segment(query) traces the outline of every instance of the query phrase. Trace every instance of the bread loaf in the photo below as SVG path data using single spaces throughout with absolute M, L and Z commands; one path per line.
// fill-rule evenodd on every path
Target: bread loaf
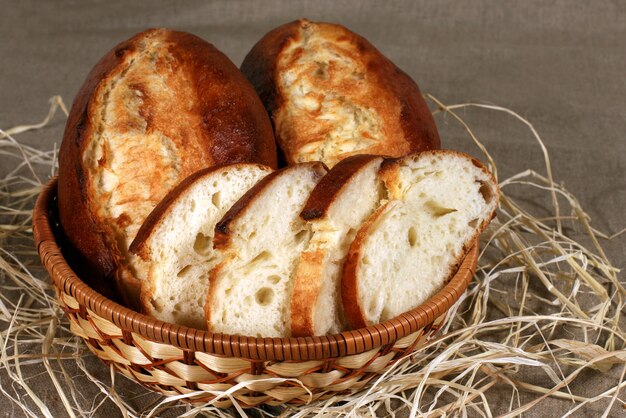
M 290 333 L 290 303 L 293 286 L 293 276 L 299 254 L 306 248 L 311 232 L 299 215 L 311 191 L 326 171 L 323 164 L 316 162 L 296 165 L 268 175 L 245 194 L 226 214 L 216 226 L 214 244 L 223 261 L 211 271 L 211 283 L 206 305 L 207 324 L 210 331 L 264 337 L 288 337 Z
M 369 155 L 356 155 L 340 161 L 317 185 L 309 197 L 301 215 L 311 230 L 312 236 L 306 248 L 299 257 L 294 280 L 294 288 L 291 303 L 291 336 L 305 336 L 322 335 L 339 332 L 346 328 L 341 301 L 341 282 L 342 268 L 349 248 L 358 230 L 365 221 L 378 207 L 382 199 L 387 196 L 378 173 L 383 158 Z
M 128 306 L 137 307 L 142 280 L 136 276 L 133 257 L 127 250 L 142 222 L 158 202 L 183 179 L 199 169 L 217 164 L 237 162 L 256 162 L 273 167 L 277 164 L 272 130 L 268 117 L 252 86 L 229 59 L 210 44 L 191 34 L 153 28 L 119 44 L 104 56 L 92 70 L 75 98 L 67 123 L 59 156 L 58 208 L 62 227 L 72 246 L 81 256 L 82 269 L 86 275 L 115 280 Z
M 493 217 L 498 204 L 498 186 L 492 175 L 479 161 L 458 152 L 441 150 L 426 152 L 386 161 L 380 170 L 389 198 L 359 229 L 350 247 L 344 267 L 342 282 L 342 297 L 346 318 L 352 328 L 360 328 L 390 319 L 418 306 L 437 291 L 456 269 L 466 252 Z
M 204 308 L 209 288 L 209 273 L 221 260 L 218 252 L 213 251 L 214 226 L 240 197 L 272 170 L 267 167 L 254 164 L 238 163 L 203 169 L 189 177 L 165 196 L 143 223 L 130 247 L 130 252 L 140 256 L 143 262 L 139 267 L 145 269 L 137 275 L 145 278 L 141 296 L 141 311 L 161 320 L 202 329 L 206 327 Z
M 354 154 L 374 154 L 398 157 L 415 152 L 439 148 L 440 142 L 434 121 L 416 83 L 365 39 L 340 25 L 299 20 L 281 26 L 267 33 L 245 57 L 241 69 L 255 87 L 272 119 L 276 138 L 288 164 L 309 161 L 321 161 L 331 167 L 342 159 Z
M 194 35 L 160 29 L 146 31 L 113 48 L 92 70 L 76 98 L 69 117 L 60 154 L 58 201 L 60 220 L 69 242 L 80 256 L 79 274 L 113 281 L 127 305 L 165 321 L 232 334 L 272 337 L 320 335 L 373 324 L 414 308 L 440 288 L 494 214 L 498 199 L 497 183 L 481 163 L 464 154 L 440 150 L 436 127 L 416 84 L 368 42 L 341 26 L 302 20 L 279 27 L 265 36 L 250 52 L 241 66 L 257 89 L 272 117 L 278 141 L 290 166 L 275 172 L 276 154 L 271 123 L 253 87 L 224 55 Z M 379 155 L 405 156 L 400 158 L 384 158 Z M 334 168 L 326 175 L 326 163 Z

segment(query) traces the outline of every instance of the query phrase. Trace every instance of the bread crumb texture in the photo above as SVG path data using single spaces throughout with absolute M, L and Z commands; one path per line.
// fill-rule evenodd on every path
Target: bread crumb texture
M 293 276 L 299 254 L 304 250 L 311 236 L 311 231 L 307 224 L 299 215 L 311 191 L 322 175 L 318 165 L 306 164 L 285 169 L 255 195 L 237 217 L 230 222 L 229 228 L 231 236 L 227 247 L 222 249 L 224 262 L 213 271 L 211 295 L 207 305 L 209 310 L 210 331 L 263 337 L 281 337 L 290 336 L 290 304 L 293 287 Z
M 472 159 L 457 153 L 428 152 L 407 157 L 382 170 L 382 175 L 390 194 L 390 201 L 378 213 L 358 251 L 358 294 L 361 311 L 367 323 L 376 323 L 390 319 L 418 306 L 442 287 L 445 280 L 450 276 L 477 235 L 489 223 L 497 205 L 497 187 L 492 177 L 482 165 L 477 166 Z
M 312 335 L 324 335 L 328 333 L 337 333 L 347 328 L 341 304 L 341 284 L 342 268 L 351 243 L 362 224 L 375 210 L 385 196 L 384 188 L 377 174 L 383 158 L 376 158 L 352 172 L 340 192 L 333 196 L 327 196 L 331 201 L 324 216 L 309 221 L 313 235 L 306 249 L 300 258 L 296 272 L 295 286 L 292 304 L 292 329 L 301 336 Z M 339 164 L 326 175 L 333 178 L 336 170 L 344 168 Z
M 149 258 L 149 269 L 143 299 L 144 310 L 158 319 L 202 329 L 206 327 L 204 309 L 209 288 L 209 273 L 221 260 L 220 253 L 213 250 L 213 242 L 215 225 L 232 205 L 250 188 L 271 171 L 256 164 L 234 164 L 213 171 L 201 177 L 183 191 L 164 212 L 159 221 L 157 226 L 146 240 Z

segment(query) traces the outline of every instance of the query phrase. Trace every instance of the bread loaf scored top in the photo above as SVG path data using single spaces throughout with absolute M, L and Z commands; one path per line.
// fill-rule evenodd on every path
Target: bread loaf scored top
M 372 154 L 399 157 L 410 153 L 440 148 L 440 142 L 435 123 L 416 83 L 365 39 L 340 25 L 299 20 L 278 27 L 266 34 L 245 57 L 241 69 L 253 84 L 272 119 L 276 138 L 288 164 L 310 161 L 321 161 L 330 167 L 346 157 L 356 154 Z
M 159 201 L 182 180 L 199 169 L 217 164 L 240 162 L 255 162 L 276 168 L 276 153 L 270 121 L 254 89 L 233 63 L 212 45 L 191 34 L 162 29 L 151 29 L 117 45 L 100 60 L 92 70 L 76 96 L 67 122 L 59 157 L 58 203 L 60 220 L 67 238 L 79 255 L 79 269 L 104 279 L 113 279 L 127 305 L 136 308 L 142 280 L 137 277 L 132 263 L 141 262 L 128 252 L 128 248 L 142 222 Z

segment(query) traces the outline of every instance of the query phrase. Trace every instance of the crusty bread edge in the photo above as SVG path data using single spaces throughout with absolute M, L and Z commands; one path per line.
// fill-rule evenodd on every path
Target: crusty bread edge
M 323 265 L 326 252 L 319 249 L 314 251 L 306 251 L 302 253 L 295 273 L 293 293 L 291 303 L 291 332 L 293 337 L 306 336 L 312 336 L 316 334 L 314 324 L 315 309 L 319 295 L 324 273 Z M 326 217 L 330 208 L 347 185 L 352 177 L 374 160 L 383 160 L 383 157 L 363 154 L 349 157 L 341 161 L 330 170 L 319 182 L 311 193 L 300 215 L 303 220 L 310 221 Z
M 328 170 L 324 164 L 320 162 L 310 162 L 291 166 L 275 171 L 266 176 L 250 189 L 229 209 L 223 217 L 216 225 L 214 239 L 214 248 L 223 249 L 229 245 L 231 237 L 231 230 L 230 226 L 232 222 L 243 215 L 262 192 L 267 187 L 278 177 L 282 175 L 289 170 L 306 165 L 311 166 L 313 170 L 314 175 L 321 177 L 325 175 Z
M 348 157 L 337 164 L 324 176 L 312 191 L 300 215 L 302 219 L 308 221 L 321 218 L 327 216 L 328 210 L 336 200 L 337 197 L 347 185 L 350 178 L 372 161 L 376 159 L 383 159 L 383 157 L 374 155 L 361 154 Z
M 364 328 L 370 325 L 368 322 L 359 302 L 361 298 L 358 285 L 359 267 L 359 260 L 362 249 L 370 235 L 370 230 L 379 220 L 389 207 L 390 202 L 386 202 L 377 209 L 363 224 L 359 230 L 350 246 L 343 268 L 343 272 L 341 280 L 341 297 L 345 318 L 347 322 L 352 329 Z
M 256 90 L 261 101 L 265 107 L 273 124 L 274 123 L 272 116 L 275 110 L 282 105 L 282 98 L 277 91 L 277 75 L 276 68 L 278 56 L 289 42 L 300 36 L 299 33 L 301 20 L 296 20 L 277 27 L 264 35 L 252 48 L 245 57 L 240 67 L 241 72 L 247 77 Z M 290 159 L 289 163 L 294 163 Z
M 234 163 L 236 164 L 218 165 L 202 169 L 190 175 L 181 182 L 164 197 L 151 212 L 141 226 L 135 238 L 129 247 L 129 251 L 145 260 L 149 257 L 147 245 L 150 237 L 155 229 L 162 223 L 163 219 L 169 215 L 174 205 L 181 196 L 198 182 L 202 181 L 206 177 L 221 171 L 230 169 L 236 166 L 243 167 L 252 165 L 271 173 L 272 168 L 260 164 L 250 163 Z
M 58 209 L 61 227 L 72 247 L 71 256 L 75 259 L 73 267 L 81 277 L 91 277 L 93 281 L 100 284 L 109 283 L 115 280 L 116 270 L 119 266 L 121 257 L 115 241 L 109 238 L 112 234 L 107 232 L 107 226 L 97 223 L 88 189 L 87 175 L 82 158 L 84 151 L 94 134 L 93 115 L 96 111 L 94 102 L 99 92 L 115 74 L 121 71 L 123 66 L 127 66 L 137 51 L 137 44 L 156 30 L 148 30 L 118 44 L 105 54 L 91 70 L 77 93 L 68 117 L 59 153 Z M 119 294 L 126 304 L 136 308 L 136 300 L 124 294 Z
M 325 252 L 320 250 L 314 251 L 306 251 L 301 254 L 296 270 L 294 278 L 294 284 L 292 296 L 290 303 L 291 327 L 291 335 L 295 337 L 315 336 L 314 320 L 315 308 L 319 296 L 319 292 L 324 271 L 323 266 L 323 261 L 325 256 Z
M 360 297 L 358 289 L 359 260 L 361 251 L 370 233 L 370 229 L 378 220 L 386 210 L 389 204 L 383 205 L 362 225 L 350 247 L 344 266 L 341 286 L 342 292 L 342 302 L 345 316 L 348 323 L 354 330 L 371 325 L 366 319 L 365 314 L 359 303 Z M 490 215 L 486 216 L 484 221 L 476 227 L 476 232 L 463 245 L 461 253 L 454 264 L 452 264 L 443 283 L 447 283 L 455 273 L 474 243 L 496 215 L 500 193 L 499 186 L 494 176 L 481 161 L 463 152 L 452 150 L 430 150 L 398 158 L 388 158 L 383 161 L 379 174 L 387 186 L 398 178 L 397 168 L 404 158 L 421 158 L 431 154 L 455 154 L 470 160 L 472 164 L 484 172 L 488 177 L 490 182 L 494 187 L 494 199 L 496 203 Z
M 266 176 L 244 194 L 226 213 L 219 222 L 216 223 L 214 238 L 214 248 L 221 250 L 225 255 L 225 259 L 211 270 L 209 277 L 210 284 L 205 305 L 205 316 L 208 330 L 212 330 L 211 323 L 211 308 L 214 298 L 221 296 L 215 293 L 219 283 L 219 273 L 230 261 L 231 254 L 227 254 L 232 235 L 231 224 L 247 212 L 259 196 L 267 188 L 279 177 L 283 175 L 290 170 L 298 169 L 303 166 L 308 166 L 312 168 L 312 173 L 316 178 L 323 177 L 328 171 L 327 167 L 321 162 L 309 162 L 286 167 L 282 169 L 274 171 Z
M 219 278 L 219 273 L 229 261 L 229 259 L 225 258 L 209 272 L 209 290 L 206 297 L 204 308 L 205 319 L 206 323 L 206 327 L 209 332 L 213 331 L 211 319 L 211 308 L 213 304 L 213 299 L 220 295 L 216 295 L 215 288 L 217 287 Z

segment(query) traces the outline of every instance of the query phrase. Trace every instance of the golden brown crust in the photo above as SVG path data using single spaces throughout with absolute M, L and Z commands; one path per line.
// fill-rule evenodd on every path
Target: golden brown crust
M 380 159 L 380 156 L 370 155 L 362 154 L 364 155 L 354 155 L 343 160 L 331 169 L 320 181 L 312 191 L 300 215 L 306 221 L 325 217 L 329 208 L 344 187 L 348 184 L 348 180 L 359 170 L 375 159 Z
M 203 135 L 210 151 L 213 164 L 223 164 L 239 162 L 254 162 L 276 168 L 276 151 L 268 115 L 262 111 L 262 104 L 254 89 L 245 77 L 229 59 L 212 45 L 197 37 L 183 32 L 169 31 L 168 41 L 174 44 L 169 50 L 190 78 L 187 82 L 195 87 L 197 114 L 201 117 Z
M 358 284 L 360 254 L 366 240 L 371 234 L 371 229 L 386 211 L 390 203 L 386 203 L 378 208 L 363 224 L 357 233 L 351 245 L 343 267 L 343 271 L 341 283 L 341 295 L 345 318 L 351 329 L 363 328 L 372 325 L 367 323 L 365 316 L 361 309 Z
M 75 97 L 66 125 L 64 135 L 59 154 L 58 202 L 60 222 L 66 236 L 73 247 L 72 251 L 80 261 L 78 265 L 73 266 L 79 274 L 88 272 L 96 280 L 112 276 L 118 263 L 116 255 L 111 249 L 115 244 L 104 229 L 95 223 L 91 211 L 91 198 L 87 192 L 86 174 L 82 164 L 82 152 L 85 138 L 93 135 L 94 127 L 90 120 L 88 108 L 94 93 L 100 84 L 113 70 L 124 62 L 128 56 L 136 51 L 137 36 L 119 44 L 102 58 L 92 69 Z
M 282 97 L 278 94 L 276 81 L 277 73 L 277 58 L 279 54 L 289 42 L 298 37 L 299 30 L 298 21 L 294 21 L 280 26 L 267 33 L 263 38 L 256 43 L 246 56 L 240 67 L 241 71 L 253 85 L 270 116 L 282 105 Z
M 288 102 L 279 80 L 286 70 L 302 69 L 298 62 L 306 52 L 298 43 L 307 43 L 313 32 L 327 41 L 324 47 L 357 64 L 359 76 L 351 78 L 344 68 L 335 68 L 331 65 L 322 69 L 326 77 L 315 77 L 315 70 L 309 71 L 303 76 L 307 83 L 318 86 L 321 95 L 312 90 L 306 93 L 307 98 L 318 104 L 324 101 L 324 96 L 331 91 L 337 93 L 339 100 L 350 100 L 352 105 L 367 112 L 371 111 L 381 119 L 381 128 L 375 138 L 368 132 L 363 132 L 353 150 L 348 146 L 333 150 L 319 159 L 331 166 L 337 161 L 353 154 L 372 154 L 398 156 L 420 151 L 439 148 L 440 142 L 435 123 L 416 83 L 365 39 L 340 25 L 299 20 L 278 27 L 266 34 L 252 49 L 243 61 L 241 69 L 256 88 L 272 119 L 277 140 L 289 164 L 308 160 L 305 149 L 320 150 L 324 135 L 331 135 L 332 123 L 314 117 L 319 116 L 320 107 L 313 106 L 310 112 L 311 121 L 301 117 L 289 119 L 285 114 L 295 109 L 293 103 Z M 311 60 L 312 66 L 320 63 Z
M 320 279 L 324 277 L 323 272 L 324 251 L 316 250 L 318 251 L 307 251 L 302 253 L 299 262 L 296 275 L 294 279 L 294 289 L 290 306 L 291 318 L 291 336 L 296 337 L 315 336 L 314 316 L 321 284 Z
M 140 284 L 125 265 L 127 246 L 133 237 L 127 235 L 147 214 L 146 207 L 154 206 L 179 181 L 199 169 L 217 164 L 236 162 L 255 162 L 276 167 L 275 147 L 269 119 L 252 87 L 229 59 L 207 42 L 190 34 L 160 29 L 153 29 L 141 33 L 115 47 L 96 64 L 76 96 L 67 124 L 59 157 L 59 212 L 64 231 L 75 250 L 82 255 L 85 271 L 104 280 L 113 280 L 126 291 L 122 295 L 130 307 L 136 307 Z M 104 219 L 102 207 L 112 194 L 99 188 L 106 170 L 114 166 L 120 167 L 118 194 L 114 199 L 122 209 L 119 215 Z M 107 129 L 118 137 L 145 136 L 144 145 L 121 150 L 107 148 L 102 137 Z M 140 182 L 144 179 L 146 194 L 123 188 L 127 180 Z M 169 164 L 160 154 L 164 148 L 175 157 Z M 145 205 L 138 213 L 123 209 L 134 205 Z M 119 164 L 114 161 L 118 156 L 135 164 Z M 164 147 L 159 144 L 163 137 Z
M 327 278 L 324 273 L 326 251 L 319 249 L 302 252 L 296 271 L 291 304 L 291 331 L 293 336 L 316 336 L 315 321 L 315 316 L 318 299 L 322 285 L 322 281 Z M 311 193 L 300 216 L 307 221 L 328 217 L 328 211 L 341 193 L 348 185 L 351 178 L 374 160 L 382 160 L 382 156 L 364 155 L 351 156 L 341 161 L 330 170 L 318 183 Z
M 275 171 L 266 176 L 262 179 L 244 194 L 226 213 L 223 217 L 216 225 L 214 239 L 214 248 L 223 249 L 229 244 L 231 235 L 230 224 L 245 212 L 262 192 L 267 187 L 278 177 L 292 167 L 287 167 L 280 170 Z M 320 162 L 304 163 L 312 167 L 314 175 L 320 177 L 324 176 L 327 171 L 326 166 Z
M 215 292 L 218 282 L 220 276 L 219 273 L 229 261 L 226 259 L 212 269 L 209 273 L 209 280 L 210 284 L 208 294 L 207 292 L 204 308 L 204 312 L 206 323 L 206 328 L 208 331 L 212 331 L 211 312 L 211 304 L 214 297 L 216 297 Z

